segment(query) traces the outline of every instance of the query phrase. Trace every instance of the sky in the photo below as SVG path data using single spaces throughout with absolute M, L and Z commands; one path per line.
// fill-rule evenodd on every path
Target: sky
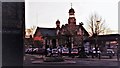
M 76 0 L 72 1 L 68 0 L 59 0 L 61 1 L 53 0 L 50 1 L 46 0 L 25 0 L 25 16 L 26 28 L 29 28 L 33 26 L 42 27 L 52 28 L 56 27 L 56 23 L 55 25 L 57 19 L 59 19 L 61 23 L 61 25 L 64 24 L 68 23 L 68 20 L 69 16 L 68 12 L 71 7 L 71 3 L 72 3 L 72 7 L 75 11 L 76 24 L 80 24 L 78 23 L 83 22 L 84 25 L 83 25 L 85 29 L 89 32 L 89 30 L 87 26 L 88 24 L 87 25 L 87 20 L 91 14 L 96 13 L 100 16 L 105 20 L 106 27 L 107 27 L 114 31 L 116 31 L 112 33 L 117 33 L 118 27 L 118 4 L 119 0 Z

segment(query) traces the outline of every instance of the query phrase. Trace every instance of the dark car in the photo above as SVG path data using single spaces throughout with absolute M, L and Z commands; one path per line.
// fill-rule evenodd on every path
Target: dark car
M 93 56 L 98 57 L 100 58 L 101 50 L 100 52 L 99 48 L 92 48 L 91 52 L 90 52 L 92 56 L 93 59 L 95 57 Z
M 103 52 L 101 52 L 100 57 L 104 56 L 108 56 L 110 59 L 113 58 L 114 54 L 115 56 L 115 51 L 114 53 L 113 49 L 107 49 L 107 51 Z

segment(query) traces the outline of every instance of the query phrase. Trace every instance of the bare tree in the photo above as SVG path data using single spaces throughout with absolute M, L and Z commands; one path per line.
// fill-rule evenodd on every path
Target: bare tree
M 35 30 L 36 26 L 33 25 L 30 29 L 32 32 Z
M 29 35 L 33 35 L 33 33 L 35 30 L 36 26 L 33 26 L 31 27 L 27 29 L 26 28 L 26 33 Z
M 95 13 L 91 15 L 87 21 L 88 21 L 88 28 L 89 26 L 91 36 L 95 35 L 104 34 L 107 29 L 108 29 L 105 25 L 105 21 L 106 20 L 102 19 L 102 17 Z

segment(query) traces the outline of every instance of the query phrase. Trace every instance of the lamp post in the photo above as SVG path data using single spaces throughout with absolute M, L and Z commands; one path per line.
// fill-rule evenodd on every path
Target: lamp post
M 96 21 L 98 25 L 98 27 L 97 25 L 95 32 L 96 30 L 95 35 L 95 45 L 96 53 L 96 57 L 99 57 L 100 60 L 100 53 L 97 51 L 99 51 L 98 46 L 99 48 L 98 39 L 98 31 L 97 33 L 99 25 L 100 21 L 98 21 L 100 20 Z
M 99 51 L 98 40 L 97 34 L 96 33 L 95 40 L 95 45 L 96 57 L 98 57 L 100 60 L 100 55 Z

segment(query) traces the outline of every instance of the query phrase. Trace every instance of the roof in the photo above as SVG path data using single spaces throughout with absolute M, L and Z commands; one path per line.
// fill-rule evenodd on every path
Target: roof
M 104 40 L 102 39 L 112 41 L 117 40 L 120 36 L 119 34 L 108 34 L 106 35 L 100 35 L 98 36 L 100 40 Z
M 75 13 L 74 9 L 72 7 L 69 11 L 69 13 L 72 13 L 70 12 Z
M 40 31 L 43 37 L 44 36 L 56 36 L 56 29 L 54 28 L 49 28 L 37 27 L 36 31 L 34 35 L 35 36 L 38 31 Z
M 118 34 L 109 34 L 105 35 L 99 35 L 97 36 L 98 40 L 108 41 L 112 41 L 116 40 L 120 38 L 120 35 Z M 91 37 L 87 40 L 94 40 L 94 37 Z
M 78 27 L 82 27 L 81 28 L 84 32 L 85 37 L 86 36 L 89 36 L 89 34 L 86 30 L 82 25 L 80 26 L 81 25 L 77 25 Z
M 97 35 L 100 37 L 107 37 L 112 36 L 110 37 L 115 36 L 120 36 L 119 34 L 108 34 L 106 35 Z
M 34 35 L 35 36 L 38 31 L 41 32 L 42 36 L 53 36 L 51 37 L 56 36 L 56 28 L 49 28 L 37 27 L 36 31 Z M 88 33 L 82 25 L 76 25 L 76 29 L 77 29 L 81 28 L 84 32 L 84 36 L 89 36 L 89 34 Z M 62 29 L 68 27 L 67 23 L 64 27 L 61 27 Z

